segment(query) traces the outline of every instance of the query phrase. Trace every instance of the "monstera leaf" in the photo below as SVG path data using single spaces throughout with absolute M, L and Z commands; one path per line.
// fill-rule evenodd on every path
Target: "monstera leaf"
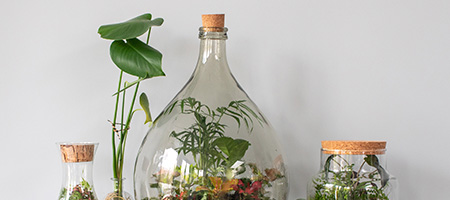
M 164 21 L 162 18 L 159 18 L 152 20 L 152 15 L 148 13 L 137 17 L 121 23 L 112 24 L 108 25 L 104 25 L 99 28 L 98 31 L 102 38 L 112 40 L 121 40 L 135 38 L 142 35 L 146 32 L 153 26 L 161 26 Z
M 384 168 L 380 165 L 379 160 L 376 155 L 367 155 L 364 159 L 367 163 L 369 165 L 377 169 L 378 172 L 380 176 L 381 180 L 381 186 L 384 187 L 387 183 L 389 179 L 389 175 Z
M 213 143 L 213 145 L 217 146 L 227 157 L 227 165 L 230 166 L 234 164 L 235 162 L 239 160 L 244 156 L 250 145 L 248 141 L 240 139 L 235 139 L 228 137 L 220 137 L 222 138 L 217 138 Z
M 145 79 L 157 76 L 165 76 L 164 72 L 162 71 L 161 66 L 162 54 L 157 50 L 149 46 L 138 39 L 129 39 L 125 41 L 121 40 L 117 40 L 112 43 L 110 49 L 110 54 L 111 58 L 116 65 L 122 70 L 127 73 L 131 75 L 137 76 Z

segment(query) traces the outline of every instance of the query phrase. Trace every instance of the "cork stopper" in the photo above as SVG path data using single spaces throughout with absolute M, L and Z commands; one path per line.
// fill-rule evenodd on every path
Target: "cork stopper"
M 202 15 L 202 25 L 205 30 L 205 31 L 216 32 L 222 32 L 224 27 L 225 15 L 223 14 L 204 14 L 206 15 Z
M 328 154 L 336 154 L 357 155 L 375 155 L 384 154 L 385 152 L 386 145 L 386 141 L 322 141 L 322 149 L 323 153 Z
M 93 159 L 95 151 L 95 145 L 94 143 L 90 143 L 82 144 L 84 143 L 81 143 L 77 144 L 60 144 L 61 155 L 62 157 L 62 161 L 66 163 L 83 162 L 88 162 L 93 161 Z
M 224 27 L 224 25 L 225 15 L 223 14 L 204 14 L 206 15 L 202 15 L 202 23 L 203 27 L 209 27 L 207 28 L 216 27 Z

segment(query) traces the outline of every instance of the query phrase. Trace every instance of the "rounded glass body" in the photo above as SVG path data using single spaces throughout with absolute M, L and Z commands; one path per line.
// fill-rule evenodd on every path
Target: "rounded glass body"
M 396 178 L 387 172 L 386 165 L 386 160 L 385 149 L 375 151 L 367 153 L 360 151 L 344 150 L 346 151 L 336 150 L 331 150 L 321 149 L 321 161 L 319 173 L 312 179 L 308 185 L 307 196 L 307 200 L 398 200 L 398 183 Z
M 97 200 L 97 196 L 94 189 L 93 176 L 93 163 L 94 155 L 98 145 L 98 143 L 86 143 L 58 143 L 58 146 L 61 152 L 62 159 L 63 175 L 62 184 L 58 200 Z
M 238 84 L 229 69 L 225 53 L 225 41 L 227 37 L 227 28 L 200 28 L 200 54 L 197 66 L 192 76 L 188 82 L 157 118 L 144 139 L 138 154 L 135 168 L 134 181 L 136 200 L 153 199 L 275 199 L 280 200 L 287 199 L 287 180 L 282 152 L 276 138 L 274 130 L 258 108 Z

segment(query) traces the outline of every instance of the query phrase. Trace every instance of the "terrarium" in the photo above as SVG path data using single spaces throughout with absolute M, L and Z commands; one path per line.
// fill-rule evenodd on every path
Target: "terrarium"
M 282 151 L 277 141 L 276 134 L 273 128 L 255 104 L 243 90 L 232 75 L 226 59 L 225 44 L 228 29 L 224 25 L 224 15 L 202 15 L 203 25 L 200 29 L 199 35 L 200 41 L 200 53 L 197 65 L 191 77 L 187 83 L 157 118 L 144 139 L 138 154 L 135 167 L 134 180 L 135 196 L 137 200 L 162 199 L 272 199 L 282 200 L 287 199 L 287 176 Z
M 62 184 L 58 200 L 98 200 L 94 189 L 93 180 L 93 164 L 94 156 L 98 143 L 82 142 L 84 143 L 59 143 L 57 144 L 61 153 L 63 171 L 63 175 Z
M 398 200 L 398 183 L 396 178 L 388 173 L 386 165 L 386 141 L 322 141 L 320 172 L 317 174 L 308 185 L 308 200 Z

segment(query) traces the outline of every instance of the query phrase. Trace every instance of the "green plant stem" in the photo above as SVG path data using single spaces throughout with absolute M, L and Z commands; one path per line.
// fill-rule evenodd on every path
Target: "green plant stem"
M 139 85 L 137 82 L 135 90 L 131 103 L 128 116 L 127 119 L 119 145 L 118 163 L 119 169 L 118 171 L 119 185 L 118 191 L 119 195 L 122 195 L 123 188 L 122 185 L 122 180 L 121 182 L 123 170 L 124 156 L 125 150 L 126 140 L 129 128 L 134 111 L 133 112 L 135 101 L 137 96 Z
M 359 168 L 358 172 L 356 173 L 358 177 L 357 178 L 352 185 L 353 189 L 356 189 L 357 185 L 359 182 L 361 178 L 359 175 L 360 174 L 363 167 L 366 162 L 367 161 L 364 161 Z
M 120 138 L 123 138 L 124 132 L 125 131 L 124 122 L 125 105 L 126 97 L 126 90 L 122 91 L 122 102 L 121 117 L 121 121 L 120 126 L 121 124 L 120 134 Z M 121 178 L 121 174 L 120 174 L 123 169 L 122 170 L 122 166 L 119 165 L 122 152 L 120 146 L 119 147 L 120 151 L 117 152 L 117 155 L 115 155 L 118 160 L 116 164 L 119 168 L 119 170 L 115 173 L 117 173 L 117 177 L 114 178 Z M 126 85 L 123 86 L 126 87 Z M 118 96 L 120 95 L 118 94 L 117 94 Z
M 146 43 L 148 46 L 150 37 L 151 30 L 151 26 L 148 31 L 148 33 Z
M 116 147 L 115 136 L 116 133 L 113 127 L 112 134 L 112 140 L 113 158 L 113 174 L 114 178 L 117 178 L 117 166 Z M 119 102 L 119 95 L 117 95 L 116 100 L 114 116 L 113 122 L 113 126 L 115 126 L 117 118 L 117 114 Z M 121 87 L 121 84 L 123 75 L 123 71 L 121 70 L 119 78 L 119 82 L 117 91 L 120 91 Z
M 125 108 L 125 104 L 126 98 L 125 100 L 126 94 L 126 90 L 123 91 L 122 102 L 121 118 L 121 137 L 124 129 L 124 116 Z M 125 84 L 124 87 L 126 87 Z

